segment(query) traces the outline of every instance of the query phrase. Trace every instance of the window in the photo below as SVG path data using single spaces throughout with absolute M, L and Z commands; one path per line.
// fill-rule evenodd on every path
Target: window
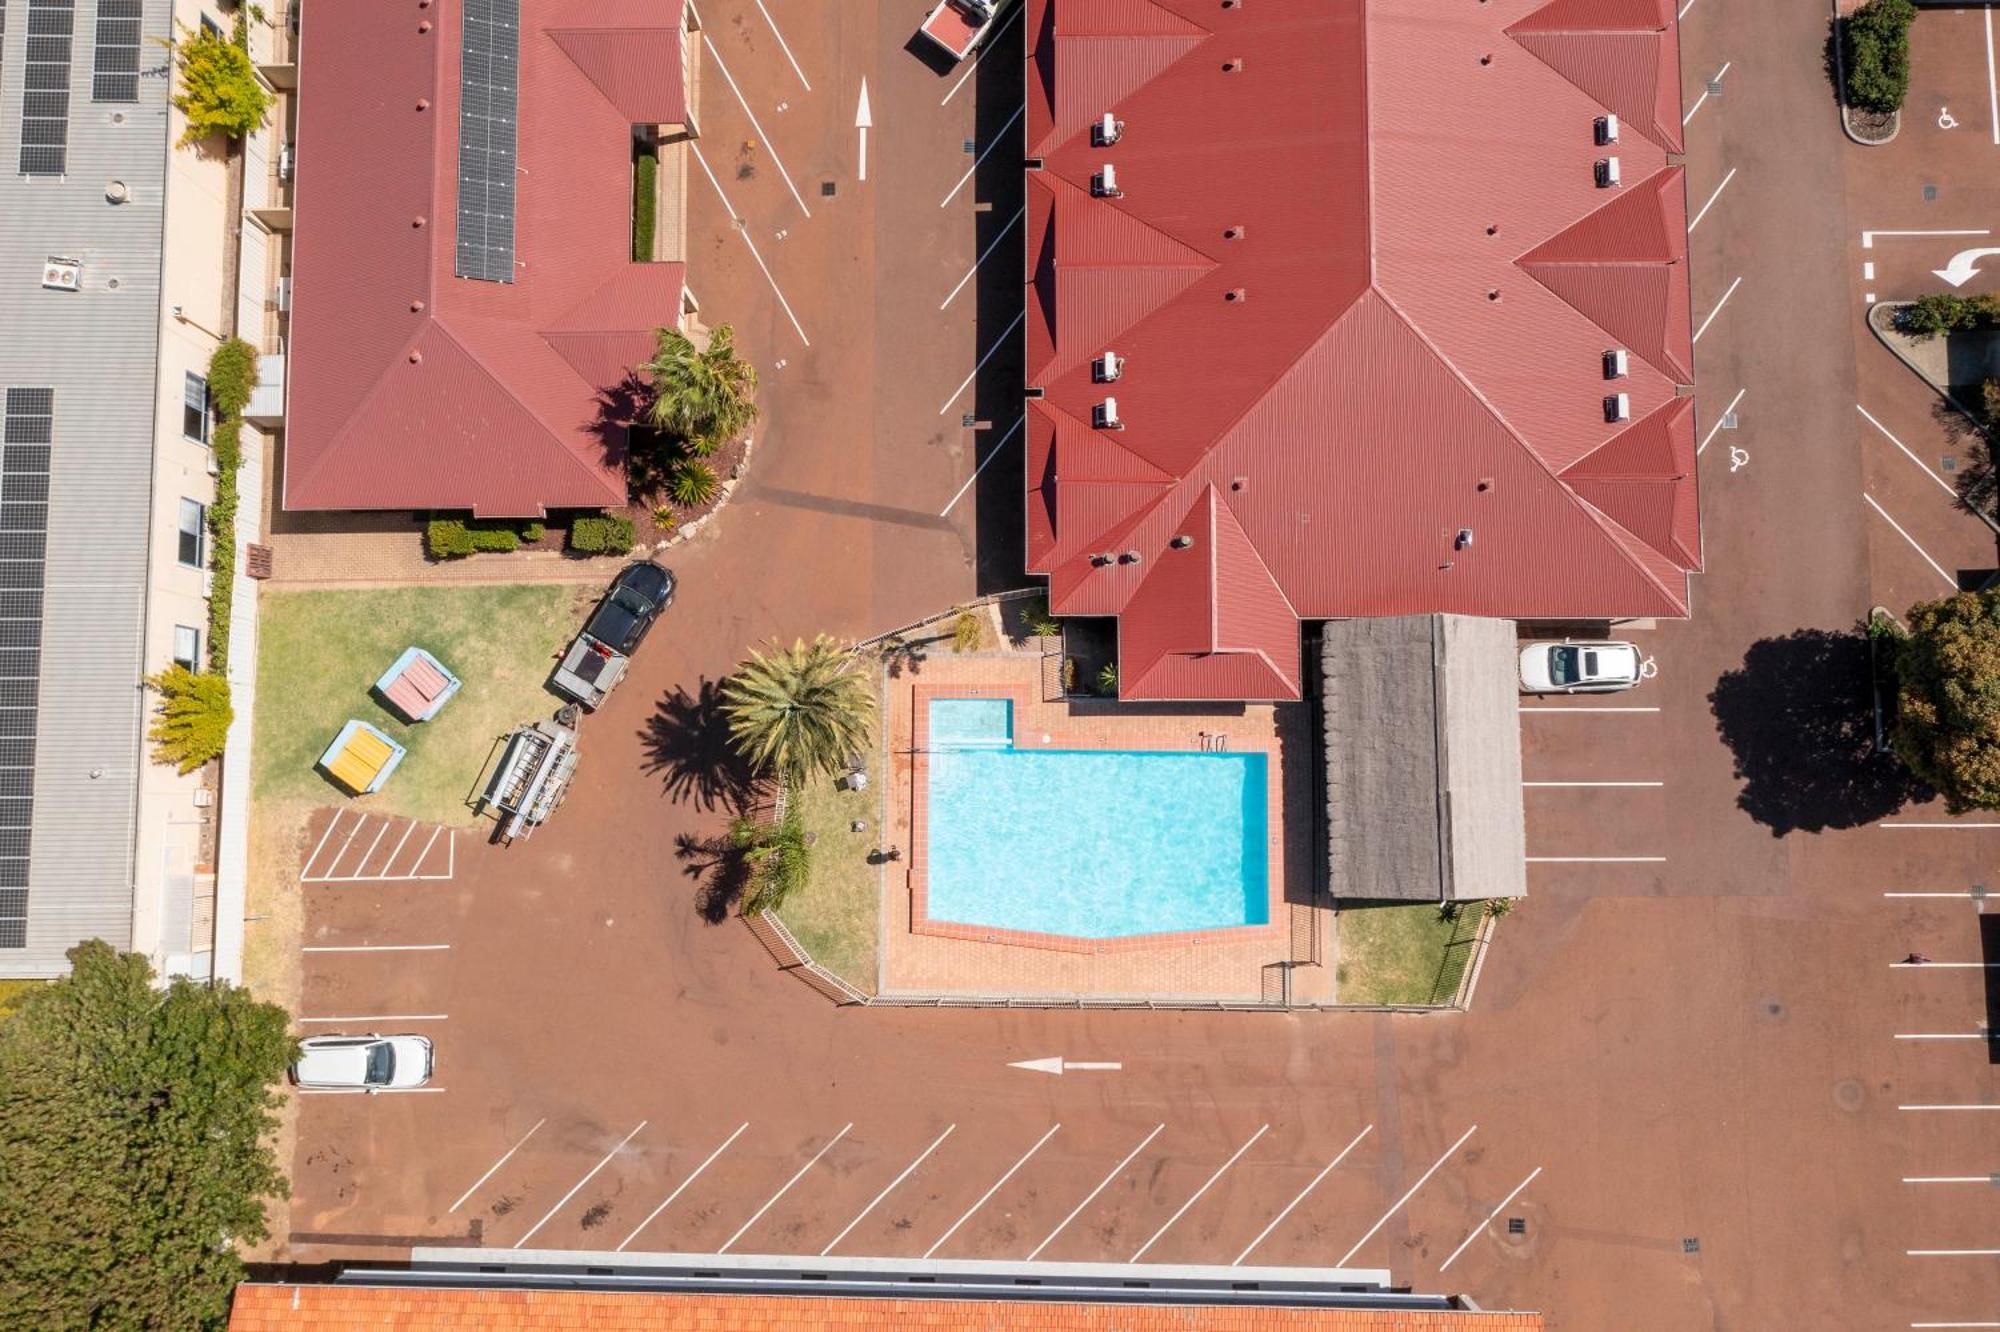
M 183 433 L 185 438 L 205 444 L 209 442 L 210 417 L 209 412 L 208 383 L 203 376 L 190 372 L 185 375 L 183 418 Z
M 200 17 L 200 26 L 204 35 L 220 38 L 224 36 L 224 30 L 220 24 L 207 13 L 203 12 Z
M 191 568 L 202 568 L 204 561 L 206 507 L 195 501 L 184 498 L 180 502 L 178 550 L 178 563 Z
M 173 662 L 191 671 L 198 670 L 200 633 L 197 628 L 184 625 L 176 625 L 174 631 Z

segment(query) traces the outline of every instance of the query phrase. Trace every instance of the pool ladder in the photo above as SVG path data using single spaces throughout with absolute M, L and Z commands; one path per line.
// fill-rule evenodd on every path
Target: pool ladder
M 1225 734 L 1202 731 L 1198 733 L 1199 749 L 1204 752 L 1228 752 L 1228 738 Z

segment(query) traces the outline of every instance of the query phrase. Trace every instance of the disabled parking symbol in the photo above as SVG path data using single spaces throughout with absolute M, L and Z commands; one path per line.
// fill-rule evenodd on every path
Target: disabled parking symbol
M 1949 130 L 1957 128 L 1959 124 L 1958 120 L 1949 112 L 1948 107 L 1941 106 L 1937 119 L 1938 128 L 1942 130 Z

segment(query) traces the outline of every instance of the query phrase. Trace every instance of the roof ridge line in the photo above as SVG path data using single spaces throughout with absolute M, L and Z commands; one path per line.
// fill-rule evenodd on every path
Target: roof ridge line
M 506 383 L 465 339 L 461 339 L 442 316 L 432 319 L 433 325 L 461 351 L 478 371 L 491 381 L 500 395 L 513 404 L 540 427 L 556 450 L 575 468 L 595 482 L 602 483 L 601 471 L 589 468 L 580 456 L 565 443 L 562 435 L 533 407 L 522 397 L 508 388 Z M 591 385 L 564 359 L 564 368 L 594 393 L 602 393 L 602 386 Z M 529 332 L 529 336 L 540 339 L 542 335 L 538 332 Z
M 417 350 L 416 345 L 430 329 L 439 327 L 434 304 L 427 303 L 416 331 L 403 342 L 396 355 L 383 365 L 351 409 L 342 414 L 341 428 L 333 434 L 322 449 L 320 458 L 309 470 L 294 478 L 288 465 L 285 469 L 284 494 L 288 497 L 292 480 L 296 479 L 302 486 L 307 486 L 339 451 L 341 441 L 346 438 L 352 422 L 363 414 L 383 391 L 398 358 L 406 358 Z M 287 452 L 286 463 L 291 462 Z
M 1119 450 L 1157 475 L 1161 484 L 1170 491 L 1181 479 L 1113 436 L 1115 432 L 1101 431 L 1080 417 L 1064 409 L 1045 396 L 1034 401 L 1043 404 L 1042 410 L 1054 418 L 1061 418 L 1053 423 L 1060 426 L 1060 421 L 1068 421 L 1091 434 L 1094 440 Z M 1085 483 L 1106 484 L 1140 484 L 1145 482 L 1112 482 L 1101 479 L 1087 479 Z

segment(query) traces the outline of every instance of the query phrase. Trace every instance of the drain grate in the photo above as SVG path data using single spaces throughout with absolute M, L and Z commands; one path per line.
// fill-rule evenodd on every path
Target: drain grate
M 1943 456 L 1940 461 L 1940 466 L 1941 470 L 1947 473 L 1955 472 L 1957 468 L 1957 459 L 1953 456 Z
M 820 191 L 822 197 L 833 197 L 836 193 L 836 182 L 829 180 L 821 182 Z
M 976 427 L 977 422 L 977 417 L 975 412 L 967 412 L 962 415 L 961 422 L 963 427 L 968 429 Z
M 1720 428 L 1727 430 L 1734 430 L 1739 428 L 1739 421 L 1736 412 L 1728 412 L 1721 418 Z
M 1507 1222 L 1507 1233 L 1511 1235 L 1522 1235 L 1526 1233 L 1527 1227 L 1525 1217 L 1508 1217 Z
M 1922 195 L 1925 202 L 1934 202 L 1938 197 L 1938 187 L 1935 185 L 1927 184 L 1922 187 Z
M 1700 1250 L 1700 1240 L 1696 1237 L 1685 1237 L 1681 1242 L 1683 1253 L 1689 1255 L 1699 1254 Z
M 977 150 L 977 144 L 975 139 L 967 138 L 962 141 L 962 151 L 967 154 L 974 154 Z

